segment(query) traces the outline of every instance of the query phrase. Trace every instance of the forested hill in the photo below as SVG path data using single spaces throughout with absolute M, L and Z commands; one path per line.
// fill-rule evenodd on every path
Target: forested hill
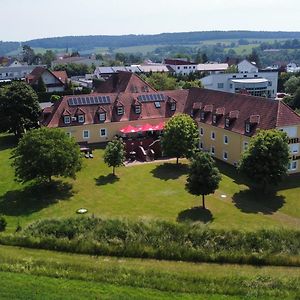
M 127 35 L 111 36 L 107 35 L 85 36 L 69 36 L 38 39 L 27 41 L 23 41 L 22 44 L 26 44 L 32 47 L 53 49 L 54 48 L 64 48 L 68 47 L 73 49 L 82 50 L 92 49 L 96 47 L 105 47 L 112 48 L 148 45 L 173 45 L 194 44 L 206 40 L 233 39 L 282 39 L 286 38 L 291 39 L 300 39 L 300 32 L 289 32 L 243 31 L 200 31 L 198 32 L 165 33 L 150 35 Z M 18 42 L 0 42 L 0 54 L 4 54 L 18 48 L 19 44 Z

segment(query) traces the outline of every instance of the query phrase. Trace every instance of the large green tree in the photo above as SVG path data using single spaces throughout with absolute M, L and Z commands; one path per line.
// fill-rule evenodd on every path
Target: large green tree
M 242 172 L 255 183 L 262 186 L 264 190 L 266 189 L 269 184 L 275 185 L 279 183 L 287 173 L 289 158 L 288 138 L 285 132 L 275 130 L 262 130 L 250 139 L 249 148 L 243 152 L 238 168 Z
M 13 133 L 19 138 L 25 131 L 29 129 L 38 127 L 38 120 L 40 113 L 40 108 L 37 94 L 30 86 L 23 82 L 13 82 L 13 83 L 4 87 L 0 89 L 0 131 L 4 132 L 9 131 Z
M 168 156 L 177 158 L 177 165 L 179 157 L 191 157 L 194 152 L 197 148 L 199 143 L 199 138 L 197 126 L 193 119 L 189 116 L 185 114 L 179 114 L 174 116 L 167 122 L 165 126 L 164 131 L 162 138 L 162 147 L 164 154 Z
M 186 188 L 190 194 L 199 196 L 202 195 L 202 206 L 205 210 L 205 195 L 207 195 L 214 192 L 218 187 L 221 179 L 221 175 L 218 169 L 215 165 L 214 159 L 208 153 L 200 151 L 202 152 L 196 152 L 192 157 L 188 175 L 187 179 Z
M 299 87 L 300 89 L 300 77 L 292 76 L 284 83 L 285 92 L 292 94 L 294 94 Z
M 76 172 L 80 170 L 82 166 L 82 160 L 79 147 L 73 138 L 68 137 L 63 130 L 43 127 L 45 128 L 35 129 L 28 132 L 21 138 L 16 148 L 13 152 L 13 165 L 15 169 L 15 178 L 22 183 L 34 180 L 42 182 L 51 182 L 52 176 L 59 176 L 75 178 Z
M 114 139 L 114 140 L 108 143 L 105 149 L 104 157 L 104 161 L 108 166 L 113 168 L 113 175 L 115 175 L 115 168 L 123 165 L 125 160 L 125 146 L 121 139 Z
M 147 76 L 146 81 L 153 87 L 157 90 L 173 90 L 177 88 L 177 83 L 176 78 L 172 77 L 165 73 L 153 73 L 148 77 Z

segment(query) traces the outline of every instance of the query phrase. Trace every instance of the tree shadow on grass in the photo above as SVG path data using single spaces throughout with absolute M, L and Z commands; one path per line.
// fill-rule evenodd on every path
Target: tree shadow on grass
M 272 214 L 280 209 L 284 205 L 285 201 L 285 197 L 281 195 L 276 195 L 276 191 L 271 191 L 264 195 L 261 191 L 255 190 L 251 190 L 247 189 L 234 194 L 232 198 L 235 205 L 240 210 L 245 213 L 255 213 Z
M 13 148 L 17 145 L 17 141 L 14 135 L 10 135 L 9 134 L 5 135 L 0 135 L 0 151 Z
M 214 219 L 212 214 L 210 210 L 206 209 L 204 209 L 201 207 L 192 207 L 194 208 L 187 209 L 180 212 L 177 217 L 177 222 L 201 222 L 205 224 L 210 222 Z
M 20 190 L 7 191 L 4 195 L 0 196 L 0 214 L 3 214 L 11 216 L 16 216 L 29 215 L 40 210 L 49 206 L 52 204 L 56 203 L 60 200 L 66 200 L 74 195 L 71 184 L 66 182 L 58 181 L 54 181 L 49 184 L 42 183 L 29 185 L 24 188 Z
M 97 178 L 95 178 L 96 185 L 100 185 L 99 186 L 103 185 L 112 184 L 118 181 L 119 181 L 119 177 L 115 175 L 111 174 L 107 174 L 109 175 L 102 175 Z
M 164 180 L 173 180 L 177 179 L 181 176 L 188 173 L 188 166 L 185 164 L 183 164 L 179 163 L 178 165 L 173 163 L 164 163 L 164 164 L 156 166 L 151 172 L 152 173 L 154 177 Z

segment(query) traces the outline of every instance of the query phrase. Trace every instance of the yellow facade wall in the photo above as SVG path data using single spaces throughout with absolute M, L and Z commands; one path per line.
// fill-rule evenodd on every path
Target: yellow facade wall
M 247 136 L 233 132 L 229 130 L 200 122 L 198 122 L 199 136 L 204 150 L 211 153 L 212 147 L 214 147 L 215 151 L 214 157 L 235 166 L 240 159 L 242 153 L 251 139 Z M 146 124 L 157 125 L 162 121 L 166 121 L 169 119 L 156 118 L 158 119 L 132 121 L 116 122 L 107 122 L 100 124 L 96 124 L 66 127 L 60 128 L 70 134 L 77 142 L 98 143 L 110 141 L 116 134 L 121 135 L 120 129 L 121 129 L 129 125 L 136 127 Z M 288 172 L 292 174 L 300 172 L 300 143 L 299 143 L 299 152 L 291 154 L 291 162 L 296 160 L 296 168 Z M 300 142 L 300 125 L 290 127 L 297 127 L 295 136 L 292 138 L 298 138 Z M 89 138 L 83 138 L 83 130 L 89 130 Z M 100 129 L 106 129 L 107 136 L 100 136 Z M 215 139 L 212 139 L 212 132 L 215 132 Z M 228 139 L 228 144 L 225 143 L 225 135 Z M 227 152 L 227 159 L 225 158 L 224 153 Z M 203 135 L 201 135 L 201 127 L 203 131 Z
M 200 144 L 201 142 L 203 146 L 203 150 L 212 153 L 212 147 L 214 147 L 215 151 L 214 157 L 218 159 L 228 163 L 234 165 L 239 161 L 242 152 L 246 146 L 246 143 L 249 143 L 249 137 L 238 134 L 225 129 L 199 122 L 198 124 L 199 130 Z M 212 138 L 212 133 L 216 134 L 215 135 L 215 139 Z M 225 136 L 227 136 L 227 145 L 225 142 Z M 201 127 L 203 131 L 203 135 L 201 135 Z M 225 151 L 227 154 L 227 160 L 225 157 Z
M 62 127 L 61 129 L 75 138 L 76 141 L 79 142 L 98 143 L 105 142 L 112 140 L 115 135 L 121 135 L 120 129 L 121 129 L 129 125 L 136 127 L 140 126 L 145 124 L 156 125 L 163 121 L 167 121 L 167 119 L 163 119 L 159 118 L 160 119 L 142 120 L 135 121 L 109 122 L 105 122 L 101 124 L 88 124 L 90 125 L 85 124 L 78 126 Z M 89 138 L 84 138 L 83 133 L 84 129 L 89 131 Z M 106 129 L 106 136 L 100 136 L 100 129 Z

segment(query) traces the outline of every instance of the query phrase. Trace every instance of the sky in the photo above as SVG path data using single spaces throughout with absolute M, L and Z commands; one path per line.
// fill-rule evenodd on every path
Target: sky
M 140 34 L 152 34 L 166 32 L 176 32 L 222 30 L 252 30 L 275 31 L 300 31 L 300 23 L 299 19 L 300 5 L 300 0 L 253 0 L 247 1 L 235 0 L 140 0 L 6 0 L 0 0 L 1 7 L 0 16 L 1 23 L 0 30 L 0 41 L 24 41 L 37 38 L 72 35 L 103 35 Z

